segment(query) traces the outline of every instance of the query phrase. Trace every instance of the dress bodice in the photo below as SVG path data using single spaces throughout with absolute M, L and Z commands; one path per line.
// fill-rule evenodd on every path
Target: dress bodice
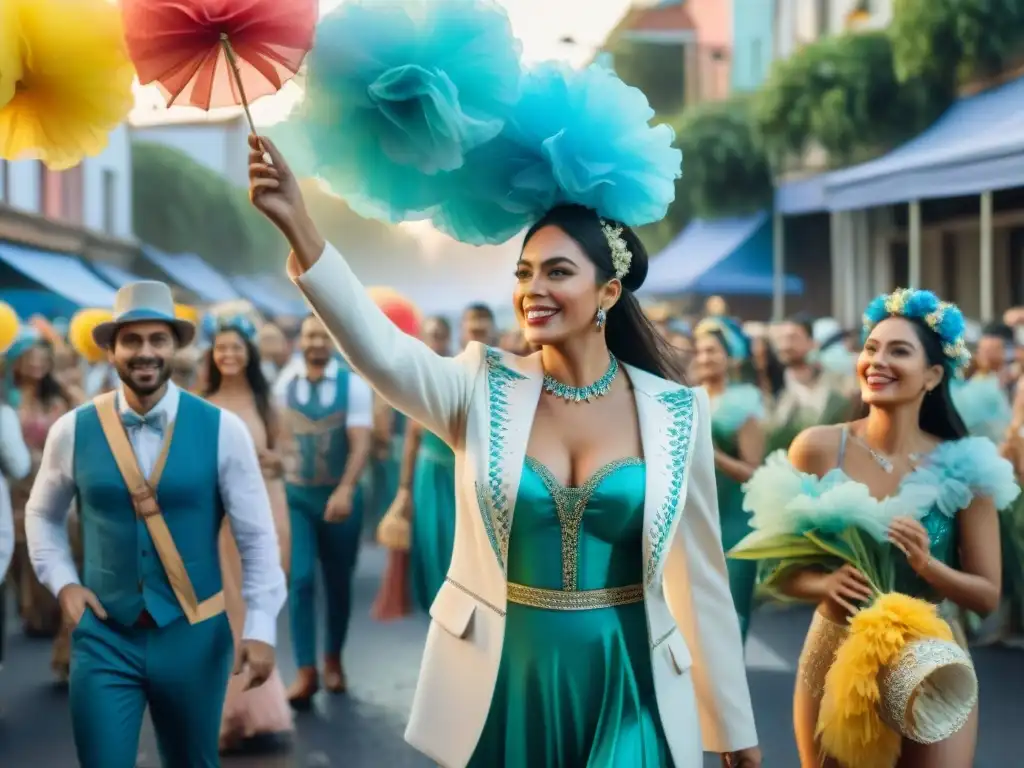
M 509 545 L 508 581 L 532 587 L 570 591 L 600 589 L 633 585 L 642 582 L 642 541 L 646 474 L 643 461 L 639 458 L 618 460 L 602 467 L 584 485 L 569 487 L 561 485 L 543 464 L 527 456 L 518 493 Z

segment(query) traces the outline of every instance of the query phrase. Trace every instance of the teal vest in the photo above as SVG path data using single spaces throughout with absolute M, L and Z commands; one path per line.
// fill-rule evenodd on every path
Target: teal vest
M 145 609 L 159 626 L 163 627 L 184 616 L 169 583 L 145 524 L 136 517 L 128 492 L 102 429 L 95 406 L 89 403 L 77 409 L 73 468 L 83 534 L 83 584 L 95 593 L 113 621 L 130 627 Z M 220 409 L 181 391 L 170 450 L 155 494 L 200 603 L 222 590 L 218 540 L 224 513 L 219 490 L 218 453 Z
M 340 367 L 335 380 L 335 395 L 332 402 L 321 404 L 319 390 L 327 379 L 307 383 L 310 389 L 310 396 L 304 404 L 297 397 L 298 386 L 304 379 L 297 377 L 290 382 L 286 391 L 284 416 L 288 419 L 298 455 L 286 474 L 286 482 L 295 486 L 318 487 L 337 486 L 343 476 L 348 458 L 347 411 L 350 372 Z

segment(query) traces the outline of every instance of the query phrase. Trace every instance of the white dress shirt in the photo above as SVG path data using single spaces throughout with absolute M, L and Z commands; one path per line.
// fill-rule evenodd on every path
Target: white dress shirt
M 373 428 L 373 393 L 367 382 L 353 372 L 349 372 L 346 412 L 346 428 Z M 305 361 L 300 361 L 290 363 L 282 372 L 274 386 L 274 396 L 281 407 L 287 407 L 288 388 L 293 380 L 299 379 L 295 394 L 297 401 L 303 405 L 309 402 L 312 391 L 308 377 L 308 371 Z M 342 369 L 340 363 L 333 358 L 325 368 L 322 385 L 318 388 L 318 399 L 321 406 L 328 407 L 335 399 L 338 376 Z
M 277 617 L 286 599 L 286 587 L 268 495 L 252 438 L 243 421 L 236 414 L 221 409 L 218 447 L 219 492 L 242 560 L 242 595 L 247 607 L 243 638 L 275 644 Z M 73 471 L 76 415 L 73 410 L 58 419 L 49 432 L 38 473 L 26 509 L 26 534 L 32 563 L 39 580 L 56 595 L 66 585 L 80 583 L 65 532 L 69 505 L 76 494 Z M 149 476 L 161 450 L 163 435 L 147 426 L 127 430 L 142 474 Z M 164 413 L 168 427 L 176 418 L 180 397 L 180 390 L 169 381 L 167 393 L 150 413 Z M 118 396 L 118 408 L 123 413 L 130 411 L 123 396 Z
M 8 480 L 19 480 L 27 476 L 31 469 L 31 454 L 25 442 L 19 418 L 15 410 L 7 404 L 0 404 L 0 582 L 4 581 L 14 551 L 15 537 L 10 491 Z

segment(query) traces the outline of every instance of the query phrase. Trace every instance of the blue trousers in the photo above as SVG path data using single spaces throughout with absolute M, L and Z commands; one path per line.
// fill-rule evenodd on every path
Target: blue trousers
M 218 768 L 221 715 L 233 659 L 233 640 L 226 613 L 192 626 L 183 618 L 163 628 L 125 628 L 110 622 L 100 621 L 88 608 L 73 633 L 69 693 L 75 744 L 80 768 L 135 768 L 141 727 L 148 703 L 164 768 Z
M 315 667 L 317 658 L 316 637 L 316 594 L 315 590 L 316 562 L 319 557 L 324 586 L 326 609 L 325 656 L 339 656 L 345 643 L 351 616 L 352 579 L 357 559 L 363 515 L 363 494 L 358 489 L 354 494 L 352 514 L 344 522 L 328 523 L 324 519 L 326 505 L 334 487 L 307 487 L 288 484 L 286 488 L 290 515 L 292 548 L 289 593 L 289 614 L 293 649 L 297 667 Z

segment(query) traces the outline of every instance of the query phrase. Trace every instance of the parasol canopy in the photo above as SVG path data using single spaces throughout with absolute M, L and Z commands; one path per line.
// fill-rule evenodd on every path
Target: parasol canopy
M 251 101 L 276 92 L 298 72 L 305 55 L 312 45 L 318 13 L 317 0 L 164 0 L 122 0 L 127 46 L 142 84 L 156 84 L 169 105 L 190 106 L 206 109 L 243 105 L 252 127 L 248 106 Z

